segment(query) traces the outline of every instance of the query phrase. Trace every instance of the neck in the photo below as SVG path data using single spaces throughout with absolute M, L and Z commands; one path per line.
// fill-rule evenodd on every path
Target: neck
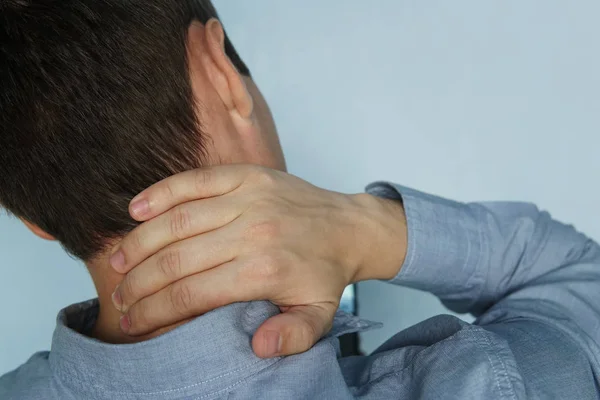
M 97 259 L 86 264 L 89 270 L 97 291 L 100 308 L 99 316 L 93 329 L 90 336 L 103 342 L 114 344 L 122 344 L 142 342 L 163 334 L 174 329 L 182 323 L 164 328 L 143 336 L 135 337 L 130 336 L 123 333 L 120 328 L 119 322 L 122 315 L 113 305 L 111 297 L 116 287 L 121 283 L 125 276 L 118 273 L 110 266 L 108 259 L 108 255 L 103 255 Z

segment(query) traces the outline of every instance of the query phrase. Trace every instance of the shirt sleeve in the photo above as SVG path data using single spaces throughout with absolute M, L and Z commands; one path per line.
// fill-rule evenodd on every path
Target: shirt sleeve
M 436 295 L 451 310 L 461 313 L 469 312 L 478 317 L 475 324 L 497 328 L 498 324 L 526 320 L 557 331 L 579 345 L 591 358 L 594 365 L 599 365 L 600 321 L 600 248 L 598 244 L 569 226 L 552 219 L 548 213 L 539 211 L 533 204 L 503 202 L 466 204 L 448 200 L 389 183 L 374 183 L 366 190 L 373 195 L 402 200 L 406 214 L 408 230 L 408 249 L 404 265 L 391 283 L 426 291 Z

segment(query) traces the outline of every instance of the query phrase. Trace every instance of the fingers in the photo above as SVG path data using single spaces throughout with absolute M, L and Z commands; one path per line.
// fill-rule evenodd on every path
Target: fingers
M 173 176 L 155 184 L 141 193 L 132 200 L 129 211 L 133 218 L 139 221 L 145 221 L 154 217 L 179 204 L 190 201 L 220 196 L 236 189 L 242 184 L 245 178 L 255 167 L 244 165 L 226 165 L 222 166 L 203 168 L 184 172 Z
M 253 350 L 258 357 L 265 358 L 297 354 L 307 351 L 331 329 L 336 307 L 332 304 L 317 304 L 291 307 L 285 312 L 269 319 L 258 328 L 252 340 Z
M 121 326 L 123 332 L 131 336 L 138 336 L 153 332 L 160 328 L 180 322 L 234 302 L 256 300 L 250 287 L 244 286 L 240 281 L 239 275 L 240 262 L 233 261 L 202 273 L 185 278 L 134 304 L 123 318 Z
M 135 266 L 171 243 L 179 241 L 217 229 L 228 224 L 239 216 L 244 210 L 242 202 L 236 200 L 230 195 L 221 197 L 189 202 L 177 206 L 149 221 L 142 224 L 127 235 L 115 249 L 110 259 L 111 266 L 121 274 L 127 273 Z
M 172 283 L 194 274 L 200 273 L 233 260 L 237 254 L 237 245 L 232 235 L 228 233 L 227 227 L 187 239 L 165 248 L 148 258 L 128 273 L 113 295 L 113 300 L 116 308 L 126 313 L 130 306 L 138 301 L 159 291 Z

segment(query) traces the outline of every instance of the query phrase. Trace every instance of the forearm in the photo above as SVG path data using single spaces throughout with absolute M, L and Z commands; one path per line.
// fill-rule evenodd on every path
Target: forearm
M 463 303 L 471 303 L 479 294 L 483 279 L 483 270 L 477 267 L 482 250 L 481 237 L 476 219 L 471 211 L 465 205 L 397 186 L 382 184 L 370 185 L 364 201 L 365 208 L 371 208 L 368 214 L 369 223 L 364 223 L 360 270 L 357 281 L 373 279 L 385 280 L 400 285 L 431 292 L 444 300 L 461 299 Z
M 369 192 L 379 197 L 402 199 L 405 218 L 396 219 L 399 226 L 405 225 L 407 243 L 396 237 L 397 244 L 385 243 L 396 251 L 397 246 L 407 250 L 401 267 L 395 266 L 398 272 L 389 282 L 430 292 L 439 297 L 453 311 L 479 314 L 511 293 L 537 284 L 539 278 L 553 279 L 556 286 L 566 286 L 569 279 L 579 276 L 575 264 L 586 262 L 598 262 L 597 252 L 589 252 L 599 246 L 572 228 L 552 220 L 548 214 L 540 212 L 531 204 L 511 203 L 464 204 L 432 196 L 399 186 L 380 184 L 369 187 Z
M 531 204 L 507 203 L 462 204 L 394 185 L 377 184 L 369 187 L 368 191 L 380 198 L 392 199 L 403 205 L 401 215 L 389 211 L 387 217 L 378 217 L 384 226 L 383 232 L 393 232 L 394 238 L 382 239 L 390 254 L 397 254 L 398 248 L 406 250 L 403 257 L 379 255 L 387 249 L 379 247 L 365 268 L 363 276 L 388 275 L 389 282 L 434 293 L 450 309 L 457 312 L 469 312 L 479 317 L 475 323 L 505 339 L 527 375 L 531 365 L 549 360 L 570 360 L 571 365 L 589 362 L 595 375 L 600 375 L 600 274 L 600 246 L 573 228 L 557 221 Z M 529 388 L 534 391 L 537 386 L 544 386 L 544 380 L 529 375 Z M 399 230 L 388 228 L 389 223 L 395 223 Z M 390 279 L 389 274 L 395 269 L 398 273 Z M 385 208 L 375 206 L 381 214 Z M 542 345 L 534 346 L 534 341 L 541 341 Z

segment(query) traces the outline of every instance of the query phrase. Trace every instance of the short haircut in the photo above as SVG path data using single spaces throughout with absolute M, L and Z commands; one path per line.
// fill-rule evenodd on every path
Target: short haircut
M 202 166 L 207 159 L 202 121 L 197 119 L 187 63 L 187 30 L 193 20 L 204 23 L 218 14 L 209 0 L 0 0 L 0 204 L 10 212 L 35 224 L 58 240 L 69 253 L 84 260 L 90 260 L 106 247 L 108 240 L 120 238 L 138 224 L 128 215 L 128 204 L 135 195 L 154 183 L 174 174 Z M 226 52 L 241 74 L 249 76 L 249 72 L 227 37 Z

